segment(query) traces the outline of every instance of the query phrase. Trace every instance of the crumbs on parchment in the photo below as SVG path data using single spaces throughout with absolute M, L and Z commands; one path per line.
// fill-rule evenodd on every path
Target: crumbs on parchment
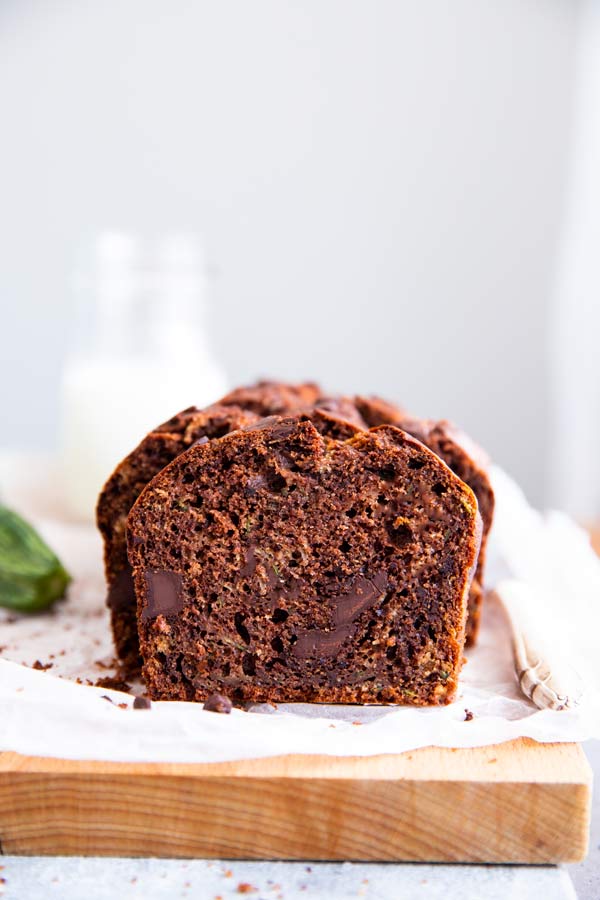
M 130 707 L 129 706 L 126 702 L 116 703 L 107 695 L 101 695 L 100 699 L 104 699 L 113 705 L 114 705 L 121 709 L 127 709 Z
M 131 693 L 132 689 L 131 685 L 121 678 L 112 676 L 105 676 L 96 680 L 93 686 L 104 688 L 120 691 L 126 693 Z
M 53 667 L 53 662 L 43 663 L 39 660 L 36 660 L 31 667 L 36 670 L 45 671 Z

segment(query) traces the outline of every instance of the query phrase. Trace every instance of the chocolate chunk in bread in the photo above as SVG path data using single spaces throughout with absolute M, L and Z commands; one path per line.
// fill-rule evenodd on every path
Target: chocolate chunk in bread
M 182 454 L 147 485 L 128 517 L 128 547 L 135 580 L 144 679 L 151 698 L 200 701 L 219 692 L 237 701 L 298 701 L 372 703 L 444 704 L 454 698 L 462 657 L 468 591 L 479 548 L 480 520 L 474 494 L 433 452 L 403 431 L 387 426 L 364 432 L 345 422 L 345 437 L 332 435 L 336 419 L 324 410 L 309 414 L 266 419 Z
M 434 421 L 414 418 L 395 405 L 378 397 L 355 397 L 355 403 L 361 415 L 370 427 L 387 423 L 395 425 L 416 437 L 442 458 L 447 464 L 473 491 L 477 499 L 483 526 L 482 540 L 477 569 L 471 586 L 467 627 L 467 646 L 475 643 L 479 627 L 482 603 L 487 542 L 493 519 L 494 505 L 494 495 L 488 472 L 489 461 L 482 449 L 463 432 L 447 421 Z
M 126 548 L 126 523 L 129 512 L 142 490 L 155 475 L 181 453 L 195 443 L 199 445 L 257 420 L 256 414 L 232 405 L 226 406 L 214 405 L 202 411 L 192 407 L 183 411 L 151 432 L 119 465 L 109 479 L 100 494 L 97 506 L 97 523 L 104 542 L 105 573 L 108 587 L 107 602 L 111 612 L 111 621 L 116 651 L 125 671 L 133 674 L 141 665 L 137 630 L 135 593 Z

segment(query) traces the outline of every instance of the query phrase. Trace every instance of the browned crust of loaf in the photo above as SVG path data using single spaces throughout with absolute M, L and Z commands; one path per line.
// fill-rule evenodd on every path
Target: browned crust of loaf
M 474 494 L 439 458 L 415 438 L 389 425 L 368 432 L 357 430 L 346 440 L 331 438 L 326 413 L 263 420 L 202 448 L 192 448 L 164 469 L 140 496 L 129 516 L 129 550 L 138 596 L 138 621 L 147 687 L 152 698 L 199 700 L 218 689 L 242 701 L 282 701 L 408 703 L 419 705 L 449 702 L 455 694 L 462 657 L 467 593 L 477 557 L 481 526 Z M 260 611 L 270 591 L 286 590 L 283 600 L 291 618 L 299 612 L 293 608 L 302 595 L 304 625 L 311 625 L 315 616 L 329 635 L 330 600 L 315 599 L 315 577 L 323 578 L 322 566 L 333 566 L 328 540 L 338 541 L 325 526 L 324 509 L 334 510 L 333 522 L 342 523 L 349 539 L 361 535 L 362 575 L 351 574 L 358 563 L 354 552 L 338 561 L 333 590 L 360 579 L 371 585 L 378 577 L 387 583 L 385 622 L 395 622 L 396 610 L 416 604 L 423 618 L 418 627 L 430 636 L 415 676 L 416 692 L 396 667 L 386 684 L 357 684 L 353 663 L 338 670 L 339 658 L 326 661 L 335 679 L 322 684 L 323 660 L 319 658 L 302 670 L 288 651 L 286 677 L 270 680 L 260 662 L 262 651 L 240 623 L 243 645 L 229 620 L 242 608 L 262 622 L 266 638 L 284 654 L 282 641 Z M 424 591 L 424 562 L 409 563 L 404 543 L 388 547 L 385 557 L 377 540 L 365 537 L 362 507 L 351 519 L 339 518 L 337 494 L 350 497 L 353 505 L 367 504 L 372 490 L 381 491 L 381 504 L 389 497 L 404 496 L 411 512 L 422 519 L 426 533 L 438 537 L 424 537 L 415 518 L 411 541 L 423 541 L 440 582 L 438 604 L 446 597 L 443 617 L 419 595 L 397 594 L 399 572 Z M 267 517 L 266 524 L 254 525 L 262 542 L 276 534 L 276 586 L 265 566 L 263 544 L 254 544 L 239 523 L 242 508 Z M 391 670 L 390 644 L 383 646 L 371 635 L 363 651 L 352 643 L 352 652 L 374 655 L 380 672 Z M 167 607 L 158 606 L 152 579 L 171 579 Z M 297 569 L 283 569 L 287 550 L 293 546 L 307 555 Z M 427 485 L 432 484 L 447 521 L 424 511 L 434 497 Z M 157 537 L 173 532 L 188 537 L 170 547 Z M 367 556 L 386 561 L 387 569 L 372 573 Z M 207 591 L 218 591 L 223 587 L 227 601 L 208 600 Z M 419 493 L 420 502 L 402 493 L 401 481 Z M 373 526 L 373 534 L 390 533 L 382 518 Z M 316 546 L 325 547 L 326 563 L 312 554 Z M 213 643 L 201 636 L 217 627 Z M 396 517 L 391 506 L 394 527 L 405 528 Z M 241 591 L 240 577 L 251 581 Z M 310 633 L 299 630 L 300 643 Z M 437 672 L 441 659 L 447 671 Z M 252 487 L 240 492 L 242 482 Z
M 481 619 L 481 609 L 484 593 L 484 583 L 487 543 L 492 524 L 495 504 L 494 494 L 488 472 L 489 461 L 483 450 L 467 435 L 448 421 L 426 422 L 425 443 L 435 452 L 448 462 L 453 471 L 469 485 L 477 497 L 483 528 L 480 553 L 471 591 L 466 635 L 467 639 L 467 646 L 472 646 L 476 641 Z
M 117 655 L 127 673 L 135 673 L 141 665 L 137 628 L 135 596 L 126 545 L 126 525 L 128 514 L 141 492 L 156 474 L 196 441 L 206 437 L 215 438 L 257 420 L 256 414 L 234 406 L 223 406 L 216 404 L 201 410 L 191 407 L 179 413 L 149 433 L 131 453 L 119 464 L 106 483 L 99 496 L 96 512 L 97 524 L 103 538 L 105 572 L 108 590 L 107 603 L 111 611 L 111 622 Z
M 335 414 L 324 408 L 318 406 L 301 410 L 293 414 L 293 418 L 302 417 L 311 422 L 314 427 L 321 435 L 330 439 L 344 441 L 353 437 L 361 431 L 366 429 L 362 428 L 349 419 L 340 418 Z M 261 418 L 242 428 L 243 431 L 265 430 L 272 427 L 281 421 L 283 417 L 274 415 Z
M 368 396 L 357 395 L 352 399 L 357 409 L 369 428 L 387 424 L 396 424 L 406 417 L 405 411 L 394 403 L 374 395 Z
M 493 520 L 495 500 L 488 472 L 489 460 L 483 449 L 461 430 L 447 420 L 435 421 L 412 417 L 399 407 L 379 397 L 358 397 L 354 398 L 359 411 L 370 427 L 387 421 L 415 436 L 443 459 L 450 467 L 475 492 L 483 524 L 483 531 L 479 559 L 469 598 L 469 613 L 467 625 L 467 647 L 475 644 L 479 629 L 484 588 L 484 580 L 487 543 Z
M 360 413 L 355 403 L 351 398 L 341 395 L 326 395 L 318 398 L 313 405 L 315 409 L 318 409 L 326 412 L 337 418 L 350 423 L 356 427 L 363 430 L 368 430 L 369 426 Z
M 289 383 L 272 380 L 261 380 L 254 384 L 237 388 L 232 391 L 218 402 L 222 405 L 234 405 L 250 410 L 263 417 L 278 414 L 286 414 L 300 409 L 313 407 L 324 392 L 315 382 Z

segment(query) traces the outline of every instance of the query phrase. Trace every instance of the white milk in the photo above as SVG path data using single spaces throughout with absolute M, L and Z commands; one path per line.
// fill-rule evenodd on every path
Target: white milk
M 79 279 L 78 319 L 75 330 L 75 343 L 63 370 L 61 406 L 61 455 L 65 501 L 71 514 L 79 519 L 92 521 L 98 493 L 117 464 L 154 427 L 191 404 L 200 407 L 214 402 L 227 391 L 226 378 L 209 351 L 203 322 L 205 281 L 197 243 L 189 236 L 175 236 L 161 240 L 155 249 L 130 236 L 109 234 L 98 239 L 92 278 Z

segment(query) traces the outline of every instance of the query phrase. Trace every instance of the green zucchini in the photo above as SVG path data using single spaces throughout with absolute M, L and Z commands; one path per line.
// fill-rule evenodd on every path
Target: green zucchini
M 16 513 L 0 504 L 0 606 L 23 612 L 36 612 L 47 608 L 64 596 L 66 588 L 71 579 L 59 560 L 34 529 Z

